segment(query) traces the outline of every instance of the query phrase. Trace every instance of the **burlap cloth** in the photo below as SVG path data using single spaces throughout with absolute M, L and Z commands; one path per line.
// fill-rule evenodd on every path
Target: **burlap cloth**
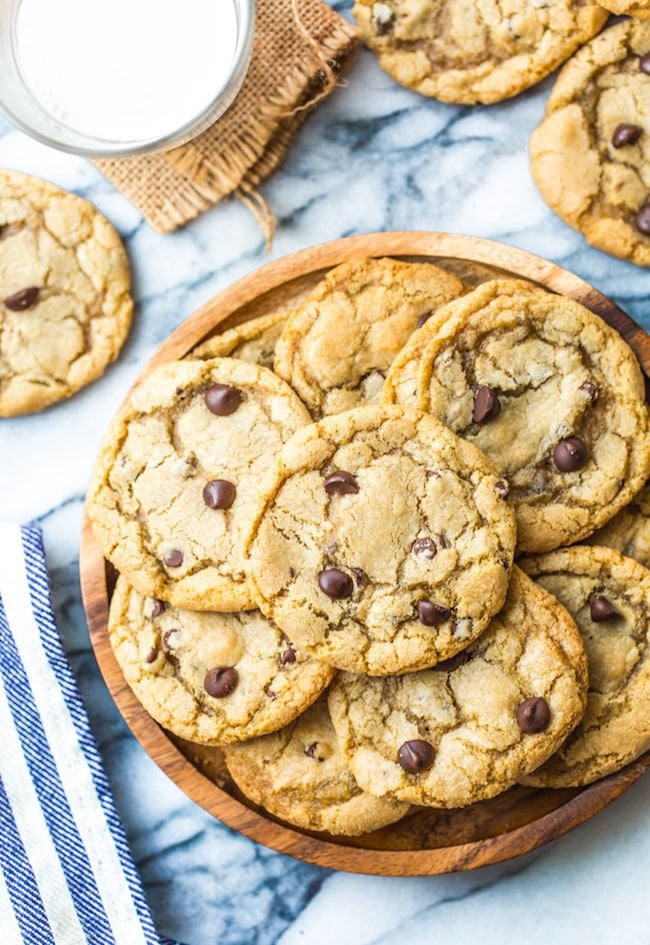
M 337 85 L 337 79 L 359 43 L 356 29 L 320 0 L 257 0 L 255 38 L 250 66 L 238 96 L 226 113 L 212 126 L 190 142 L 167 152 L 124 159 L 101 159 L 95 164 L 140 210 L 155 230 L 165 233 L 179 227 L 230 194 L 237 194 L 256 214 L 269 240 L 274 223 L 271 211 L 256 189 L 282 161 L 298 128 L 311 111 Z

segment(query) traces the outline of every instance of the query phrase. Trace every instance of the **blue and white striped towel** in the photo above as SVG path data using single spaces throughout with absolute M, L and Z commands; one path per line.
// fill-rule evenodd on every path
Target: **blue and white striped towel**
M 40 529 L 36 526 L 0 525 L 0 944 L 7 945 L 160 945 L 162 939 L 156 932 L 114 803 L 74 678 L 62 651 L 51 608 L 47 573 Z

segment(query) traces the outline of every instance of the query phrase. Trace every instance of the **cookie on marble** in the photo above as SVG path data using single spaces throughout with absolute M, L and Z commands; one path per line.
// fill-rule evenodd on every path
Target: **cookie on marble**
M 564 221 L 583 234 L 594 247 L 642 266 L 650 266 L 650 62 L 650 23 L 628 19 L 609 28 L 578 52 L 562 70 L 550 95 L 543 120 L 531 135 L 530 150 L 532 175 L 543 198 Z
M 588 784 L 621 768 L 650 748 L 650 572 L 637 562 L 607 547 L 575 546 L 543 555 L 522 559 L 522 566 L 537 583 L 555 596 L 573 616 L 581 633 L 587 653 L 589 681 L 586 712 L 583 719 L 555 754 L 525 779 L 525 783 L 537 786 L 559 788 Z
M 329 714 L 326 701 L 323 697 L 294 722 L 277 732 L 225 749 L 225 758 L 228 769 L 235 783 L 246 796 L 273 815 L 302 829 L 327 832 L 336 835 L 354 836 L 369 832 L 400 820 L 409 811 L 409 805 L 390 798 L 380 799 L 361 789 L 343 758 Z
M 111 645 L 127 682 L 147 712 L 168 730 L 187 740 L 210 745 L 223 745 L 252 738 L 278 729 L 292 721 L 317 699 L 332 679 L 334 670 L 297 649 L 275 625 L 258 611 L 221 613 L 182 610 L 165 605 L 162 601 L 143 597 L 120 576 L 111 601 L 108 628 Z
M 432 417 L 401 407 L 372 405 L 329 417 L 298 432 L 284 447 L 262 486 L 250 533 L 245 542 L 249 575 L 260 609 L 274 620 L 295 644 L 338 668 L 375 675 L 406 672 L 432 665 L 464 648 L 481 633 L 504 602 L 515 542 L 514 513 L 501 494 L 500 481 L 490 462 L 476 449 L 459 438 Z
M 106 434 L 89 487 L 87 508 L 94 534 L 104 554 L 140 593 L 189 609 L 234 611 L 254 608 L 255 602 L 244 569 L 241 540 L 248 526 L 251 505 L 261 477 L 285 441 L 310 419 L 307 411 L 287 385 L 265 368 L 233 359 L 214 359 L 207 361 L 176 361 L 150 371 L 131 393 Z
M 625 556 L 633 558 L 645 567 L 650 569 L 650 485 L 645 485 L 629 504 L 622 509 L 605 525 L 587 539 L 588 544 L 599 545 L 613 548 Z
M 15 171 L 1 170 L 0 175 L 0 416 L 7 417 L 39 411 L 74 394 L 77 390 L 99 377 L 117 356 L 129 330 L 133 310 L 128 260 L 117 232 L 91 203 L 50 183 Z
M 546 551 L 585 538 L 631 500 L 650 475 L 650 441 L 643 375 L 632 351 L 615 330 L 579 303 L 519 280 L 491 280 L 460 299 L 447 304 L 418 331 L 388 374 L 382 397 L 428 411 L 482 451 L 493 461 L 508 491 L 508 502 L 516 509 L 519 550 Z
M 280 311 L 246 321 L 242 324 L 214 336 L 196 347 L 189 353 L 188 358 L 205 360 L 217 357 L 231 357 L 272 369 L 276 344 L 287 318 L 286 311 Z
M 277 343 L 273 370 L 293 387 L 316 419 L 377 401 L 385 375 L 392 361 L 422 320 L 439 306 L 462 293 L 463 286 L 456 276 L 430 264 L 402 262 L 388 258 L 352 260 L 331 270 L 308 297 L 290 316 Z
M 379 65 L 402 85 L 446 102 L 465 104 L 498 102 L 525 90 L 549 74 L 601 28 L 607 19 L 607 12 L 594 0 L 555 0 L 551 3 L 531 3 L 515 0 L 506 5 L 496 0 L 471 4 L 463 0 L 356 0 L 353 11 L 365 42 L 378 56 Z
M 551 756 L 584 714 L 587 685 L 586 655 L 575 622 L 553 596 L 537 586 L 515 566 L 504 607 L 492 621 L 487 631 L 458 656 L 429 670 L 383 679 L 371 679 L 346 673 L 338 674 L 329 691 L 329 708 L 343 754 L 360 786 L 380 797 L 393 797 L 407 802 L 445 808 L 465 806 L 504 791 Z

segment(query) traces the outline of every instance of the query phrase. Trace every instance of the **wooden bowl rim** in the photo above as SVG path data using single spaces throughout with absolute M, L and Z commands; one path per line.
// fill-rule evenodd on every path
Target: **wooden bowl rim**
M 497 836 L 451 846 L 412 850 L 389 850 L 347 845 L 344 839 L 329 839 L 286 825 L 240 802 L 204 775 L 181 751 L 146 711 L 125 682 L 107 636 L 108 602 L 104 559 L 94 539 L 88 518 L 84 513 L 80 547 L 80 582 L 91 642 L 102 676 L 125 722 L 150 757 L 186 795 L 227 826 L 277 851 L 326 868 L 376 875 L 432 875 L 483 867 L 528 853 L 584 823 L 628 789 L 650 765 L 650 751 L 616 773 L 583 788 L 571 799 L 543 816 Z M 344 238 L 298 251 L 254 270 L 209 300 L 184 321 L 157 350 L 135 382 L 134 387 L 152 368 L 182 356 L 211 334 L 220 323 L 246 305 L 298 277 L 325 270 L 350 259 L 370 256 L 425 257 L 430 260 L 458 259 L 502 271 L 505 278 L 520 277 L 563 295 L 576 298 L 615 328 L 635 351 L 647 380 L 650 376 L 650 336 L 626 313 L 594 287 L 572 273 L 543 258 L 497 241 L 454 234 L 418 231 L 395 231 Z M 206 317 L 210 318 L 210 329 L 205 328 Z

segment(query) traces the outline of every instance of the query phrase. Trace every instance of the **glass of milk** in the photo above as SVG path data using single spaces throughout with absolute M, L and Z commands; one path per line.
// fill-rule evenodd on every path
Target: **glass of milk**
M 0 109 L 13 124 L 44 143 L 60 149 L 89 156 L 119 157 L 172 148 L 199 134 L 227 109 L 237 94 L 248 68 L 253 40 L 255 0 L 0 0 Z

